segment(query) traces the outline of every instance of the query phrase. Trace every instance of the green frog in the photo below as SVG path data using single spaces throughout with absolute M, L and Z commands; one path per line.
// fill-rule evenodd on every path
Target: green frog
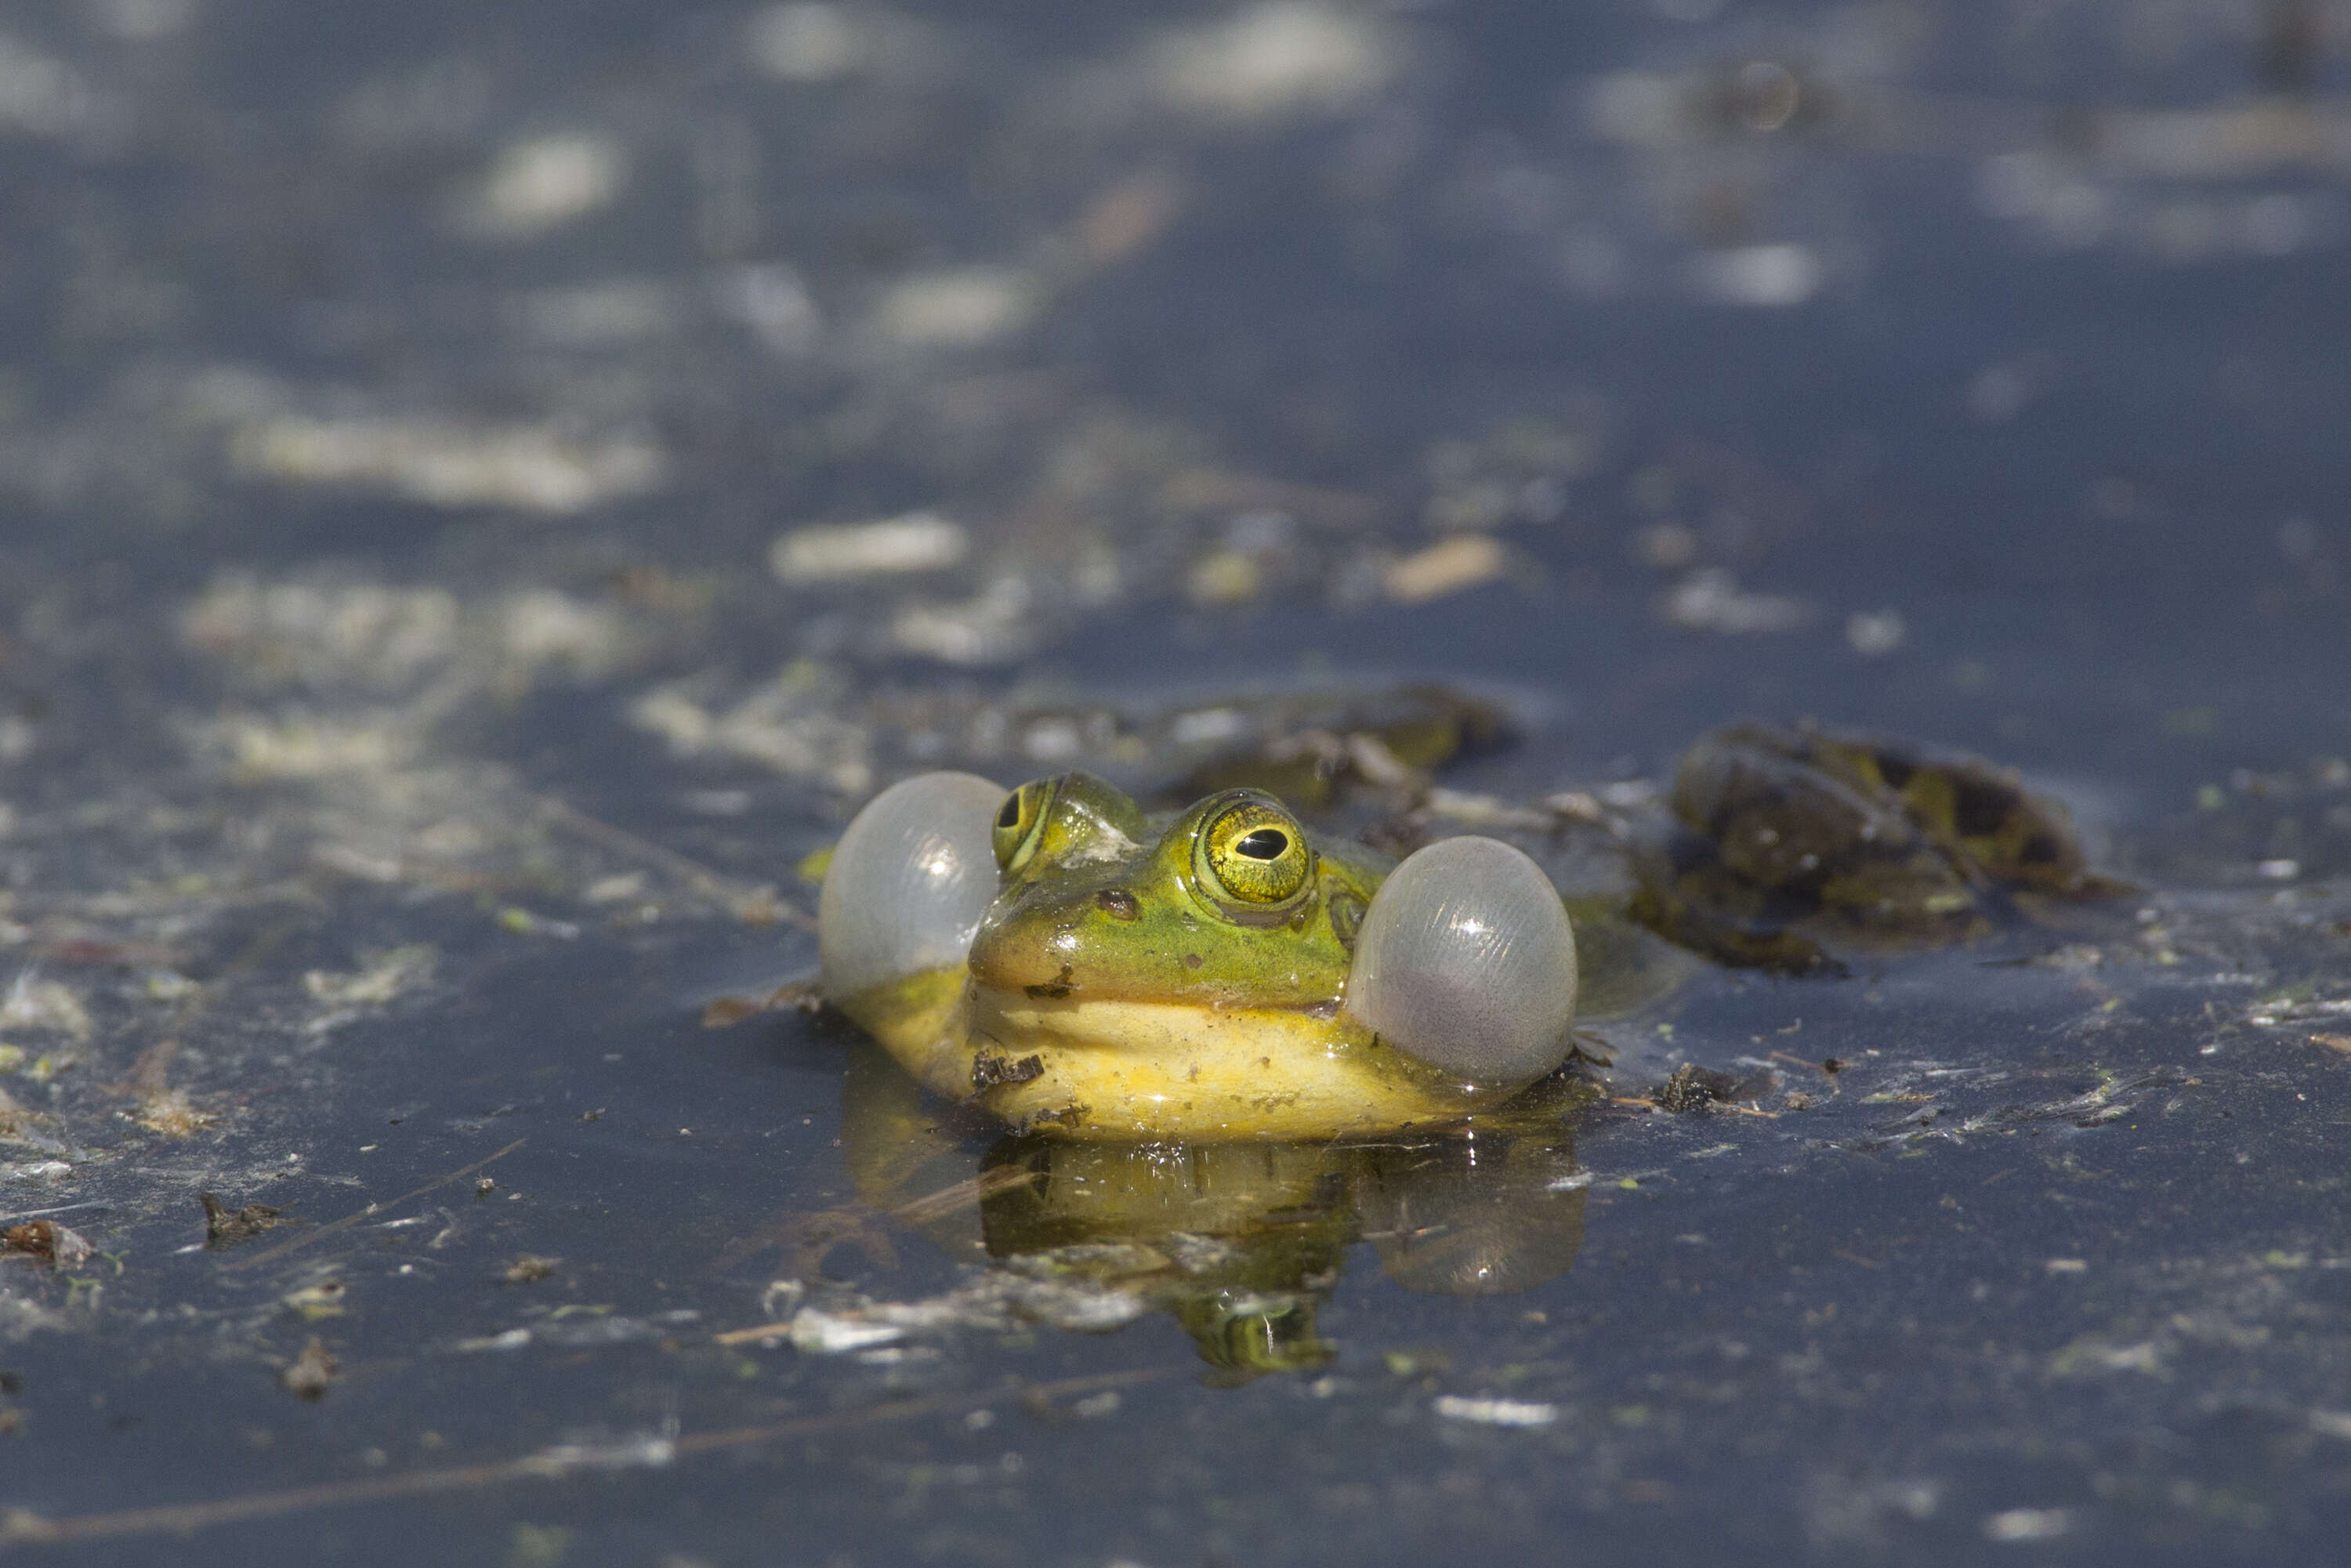
M 1238 783 L 1159 821 L 1106 780 L 1077 771 L 1004 789 L 969 773 L 929 773 L 885 789 L 850 825 L 826 873 L 819 919 L 825 996 L 930 1089 L 1044 1138 L 1142 1141 L 1294 1141 L 1509 1127 L 1534 1103 L 1553 1119 L 1583 993 L 1625 987 L 1625 931 L 1635 925 L 1715 960 L 1796 970 L 1836 967 L 1835 951 L 1970 940 L 2020 910 L 2116 890 L 2090 874 L 2060 810 L 1980 760 L 1843 732 L 1741 727 L 1706 737 L 1684 758 L 1667 811 L 1610 825 L 1629 868 L 1630 894 L 1569 904 L 1533 860 L 1514 845 L 1478 834 L 1436 839 L 1396 863 L 1374 850 L 1319 836 L 1271 793 Z
M 1376 852 L 1320 838 L 1272 795 L 1247 787 L 1223 789 L 1155 828 L 1134 799 L 1081 771 L 1035 781 L 1007 793 L 968 774 L 928 774 L 886 790 L 852 822 L 828 871 L 819 919 L 827 998 L 881 1041 L 923 1083 L 1037 1134 L 1094 1138 L 1281 1140 L 1421 1131 L 1458 1125 L 1552 1073 L 1567 1057 L 1579 979 L 1570 914 L 1547 878 L 1525 853 L 1490 838 L 1447 839 L 1394 866 Z

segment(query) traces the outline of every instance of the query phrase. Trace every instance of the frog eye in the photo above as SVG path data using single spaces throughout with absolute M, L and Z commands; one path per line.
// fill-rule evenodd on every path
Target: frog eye
M 1009 873 L 1033 845 L 1033 841 L 1054 787 L 1050 779 L 1026 783 L 1004 797 L 994 819 L 992 836 L 995 861 L 1001 871 Z
M 1380 885 L 1362 920 L 1350 970 L 1344 1009 L 1391 1046 L 1441 1070 L 1476 1082 L 1529 1081 L 1554 1070 L 1566 1057 L 1578 984 L 1573 926 L 1558 893 L 1543 872 L 1523 852 L 1494 839 L 1467 836 L 1436 841 L 1411 855 Z
M 835 998 L 848 997 L 909 975 L 965 963 L 972 937 L 998 888 L 988 843 L 988 826 L 1001 787 L 972 774 L 937 771 L 901 782 L 882 792 L 852 820 L 830 862 L 819 903 L 819 940 L 823 988 Z
M 1299 894 L 1312 868 L 1312 854 L 1301 828 L 1288 812 L 1268 800 L 1245 800 L 1210 819 L 1199 837 L 1201 868 L 1212 886 L 1235 901 L 1260 904 L 1279 904 Z

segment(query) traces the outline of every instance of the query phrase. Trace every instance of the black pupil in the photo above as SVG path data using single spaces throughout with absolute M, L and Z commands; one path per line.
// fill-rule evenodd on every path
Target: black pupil
M 1017 826 L 1019 820 L 1019 796 L 1016 793 L 1006 799 L 997 821 L 998 828 L 1008 830 Z
M 1290 842 L 1288 836 L 1279 829 L 1260 828 L 1245 835 L 1232 845 L 1234 852 L 1256 860 L 1270 862 L 1279 859 L 1288 849 Z

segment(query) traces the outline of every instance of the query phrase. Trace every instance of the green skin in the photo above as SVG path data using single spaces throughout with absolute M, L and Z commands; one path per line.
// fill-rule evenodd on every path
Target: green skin
M 1253 790 L 1227 790 L 1194 805 L 1150 843 L 1140 808 L 1112 786 L 1087 774 L 1071 774 L 1038 786 L 1052 794 L 1025 841 L 1011 845 L 1002 890 L 978 930 L 970 951 L 971 974 L 980 985 L 1037 996 L 1177 1003 L 1207 1008 L 1332 1009 L 1344 993 L 1355 926 L 1386 873 L 1365 855 L 1301 832 L 1313 851 L 1313 865 L 1299 895 L 1270 907 L 1227 896 L 1205 868 L 1197 841 L 1202 826 L 1238 801 L 1255 801 L 1280 810 L 1270 796 Z

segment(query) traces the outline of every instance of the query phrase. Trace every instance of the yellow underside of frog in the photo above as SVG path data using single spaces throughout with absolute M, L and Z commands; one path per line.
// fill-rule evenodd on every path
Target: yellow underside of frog
M 1008 998 L 973 984 L 966 967 L 933 971 L 835 1003 L 935 1094 L 975 1104 L 1021 1129 L 1048 1136 L 1151 1140 L 1296 1140 L 1452 1128 L 1515 1097 L 1525 1085 L 1458 1083 L 1386 1046 L 1353 1020 L 1300 1012 L 1133 1000 Z

